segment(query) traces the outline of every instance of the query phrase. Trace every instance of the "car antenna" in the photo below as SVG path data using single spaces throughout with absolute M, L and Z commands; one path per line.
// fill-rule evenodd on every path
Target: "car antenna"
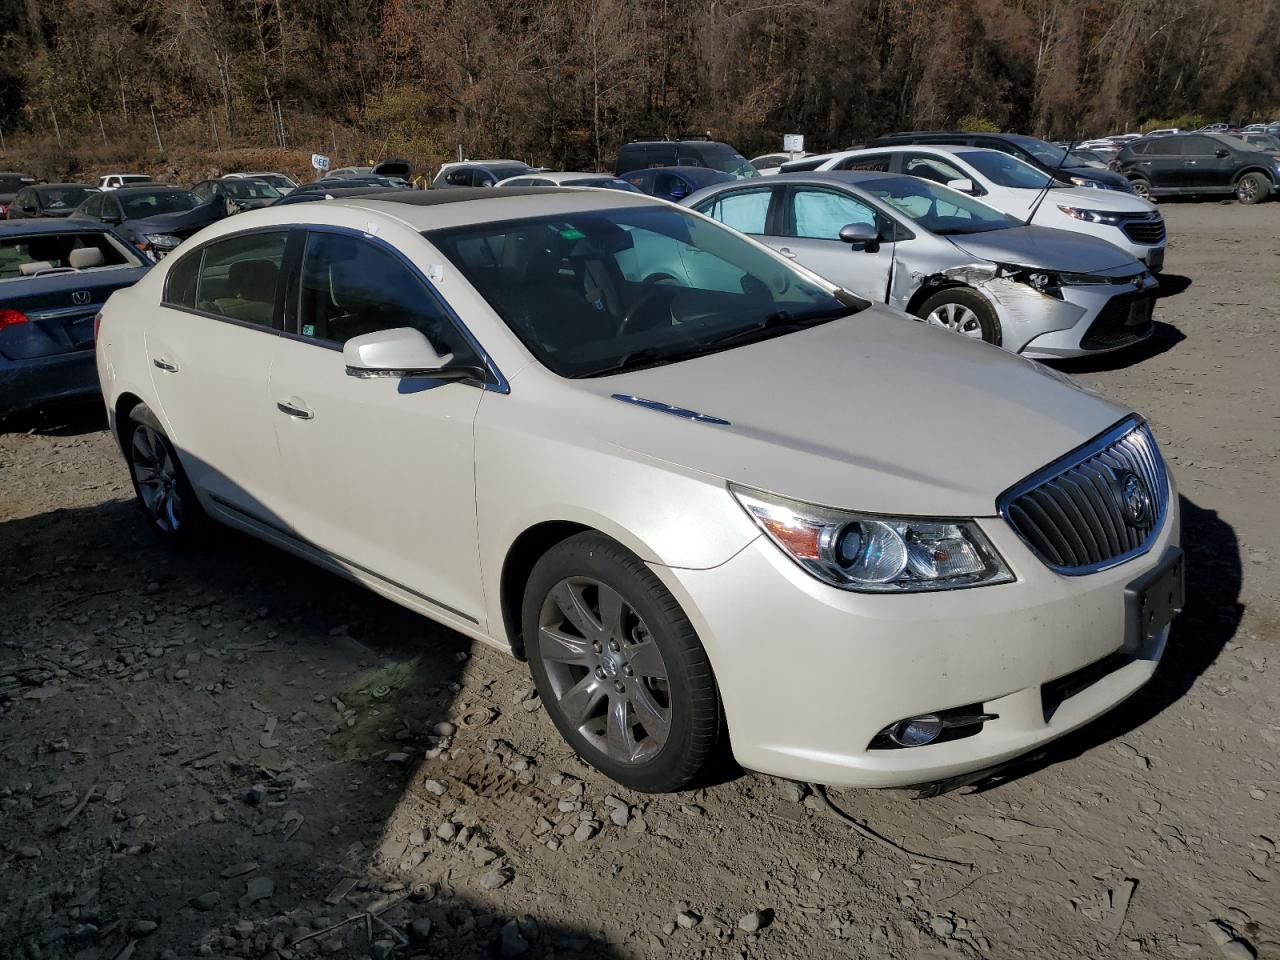
M 1064 165 L 1070 153 L 1074 148 L 1076 141 L 1072 140 L 1068 144 L 1063 153 L 1058 165 L 1048 179 L 1032 206 L 1027 219 L 1024 224 L 1029 226 L 1048 192 Z

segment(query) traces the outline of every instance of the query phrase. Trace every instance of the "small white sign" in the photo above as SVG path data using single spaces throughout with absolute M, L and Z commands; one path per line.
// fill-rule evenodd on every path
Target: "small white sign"
M 323 172 L 328 171 L 330 166 L 330 162 L 329 157 L 317 154 L 313 154 L 311 158 L 312 165 L 315 170 Z
M 786 134 L 784 138 L 783 151 L 790 153 L 799 153 L 804 152 L 804 135 L 800 134 Z

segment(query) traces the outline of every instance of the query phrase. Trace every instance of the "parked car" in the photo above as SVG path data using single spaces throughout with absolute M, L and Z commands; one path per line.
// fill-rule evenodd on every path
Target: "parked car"
M 271 185 L 283 195 L 297 188 L 299 184 L 290 177 L 282 173 L 266 171 L 262 172 L 241 172 L 226 174 L 220 179 L 252 179 L 264 181 Z
M 33 219 L 15 223 L 0 223 L 0 416 L 54 402 L 98 393 L 98 380 L 93 350 L 94 317 L 111 294 L 138 281 L 150 265 L 122 238 L 107 229 L 65 221 Z
M 547 715 L 582 759 L 629 788 L 654 792 L 687 786 L 726 743 L 743 766 L 777 776 L 844 786 L 896 786 L 970 777 L 1037 749 L 1119 704 L 1153 676 L 1183 594 L 1177 491 L 1142 417 L 1006 353 L 937 332 L 854 298 L 746 238 L 694 213 L 644 197 L 600 191 L 537 191 L 492 202 L 492 191 L 405 192 L 249 212 L 218 225 L 104 308 L 97 347 L 107 411 L 139 498 L 140 516 L 163 542 L 194 546 L 212 519 L 260 537 L 488 645 L 525 656 Z
M 202 202 L 216 197 L 226 205 L 228 216 L 249 209 L 257 209 L 270 205 L 282 197 L 283 193 L 265 179 L 241 177 L 224 178 L 203 181 L 190 188 Z
M 620 177 L 643 193 L 673 202 L 677 202 L 708 185 L 734 181 L 739 179 L 731 174 L 704 167 L 663 167 L 631 171 Z
M 631 172 L 654 167 L 702 167 L 726 173 L 738 178 L 753 178 L 759 176 L 757 169 L 730 145 L 704 137 L 687 136 L 680 139 L 642 138 L 622 145 L 616 159 L 614 173 L 620 176 Z
M 1095 236 L 1116 245 L 1154 271 L 1162 270 L 1167 239 L 1163 217 L 1151 202 L 1125 192 L 1087 190 L 1056 179 L 1009 154 L 987 149 L 945 145 L 920 145 L 868 149 L 831 154 L 817 170 L 875 170 L 921 177 L 981 198 L 985 203 L 1020 221 Z
M 1231 132 L 1235 129 L 1231 124 L 1219 122 L 1205 125 L 1194 132 L 1200 133 L 1217 134 L 1226 134 Z
M 1116 158 L 1114 168 L 1132 182 L 1135 192 L 1144 197 L 1234 194 L 1239 203 L 1252 204 L 1264 201 L 1276 191 L 1280 182 L 1280 158 L 1273 152 L 1254 148 L 1231 136 L 1195 133 L 1146 138 L 1129 144 Z
M 803 152 L 792 153 L 788 152 L 775 152 L 755 157 L 750 160 L 751 165 L 763 176 L 775 175 L 779 172 L 782 164 L 802 159 L 810 154 Z
M 335 179 L 358 178 L 373 174 L 373 166 L 350 166 L 330 170 L 326 172 L 325 177 Z
M 215 196 L 203 201 L 191 191 L 184 188 L 157 184 L 143 184 L 116 188 L 111 191 L 94 194 L 82 203 L 73 215 L 77 219 L 88 220 L 112 227 L 152 260 L 159 260 L 180 245 L 183 240 L 227 215 L 225 202 Z
M 122 186 L 144 184 L 153 182 L 151 176 L 139 174 L 114 173 L 104 175 L 99 178 L 98 189 L 104 191 L 113 190 Z
M 1144 136 L 1157 136 L 1181 133 L 1185 131 L 1181 128 L 1173 127 L 1175 128 L 1160 128 L 1149 131 Z
M 298 188 L 300 190 L 325 190 L 352 186 L 379 187 L 393 189 L 408 189 L 409 185 L 404 181 L 398 178 L 385 177 L 372 174 L 357 177 L 325 177 Z
M 291 191 L 271 205 L 278 206 L 332 199 L 350 196 L 369 196 L 383 191 L 404 189 L 400 187 L 362 184 L 358 182 L 354 185 L 317 187 L 313 184 Z
M 1131 191 L 1128 181 L 1112 171 L 1073 165 L 1064 150 L 1038 138 L 1022 135 L 944 131 L 899 133 L 882 136 L 868 143 L 867 147 L 894 146 L 916 144 L 948 144 L 980 147 L 1009 153 L 1047 173 L 1053 174 L 1079 187 Z
M 638 188 L 625 180 L 606 174 L 574 172 L 539 171 L 534 173 L 508 178 L 498 182 L 495 186 L 504 188 L 517 187 L 559 186 L 590 187 L 638 192 Z
M 28 174 L 17 172 L 7 171 L 0 173 L 0 219 L 6 218 L 8 214 L 8 209 L 19 192 L 26 187 L 38 183 L 37 178 Z
M 1280 155 L 1280 137 L 1262 132 L 1243 132 L 1231 136 L 1251 147 Z
M 431 184 L 431 188 L 484 187 L 492 187 L 502 180 L 534 172 L 532 167 L 520 161 L 514 160 L 478 160 L 474 161 L 451 162 L 443 164 Z
M 1069 357 L 1120 349 L 1150 336 L 1158 283 L 1144 266 L 1118 247 L 1093 237 L 1023 223 L 966 194 L 918 177 L 869 171 L 836 171 L 805 174 L 783 174 L 764 185 L 722 184 L 700 191 L 683 201 L 697 211 L 748 234 L 819 275 L 867 299 L 885 303 L 936 326 L 1037 359 Z
M 20 190 L 8 205 L 7 218 L 11 220 L 42 218 L 64 218 L 70 216 L 83 200 L 89 195 L 96 192 L 95 188 L 82 184 L 66 183 L 42 184 L 29 185 Z

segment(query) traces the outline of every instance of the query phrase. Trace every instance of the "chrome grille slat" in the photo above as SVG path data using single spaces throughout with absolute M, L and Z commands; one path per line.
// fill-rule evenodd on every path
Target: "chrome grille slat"
M 1006 491 L 999 501 L 1000 512 L 1040 560 L 1059 573 L 1075 576 L 1114 566 L 1146 551 L 1165 518 L 1170 493 L 1167 471 L 1148 426 L 1137 419 L 1130 419 Z M 1127 514 L 1123 486 L 1127 479 L 1130 489 L 1130 510 L 1134 507 L 1133 487 L 1145 488 L 1151 501 L 1145 515 L 1135 519 L 1140 510 Z

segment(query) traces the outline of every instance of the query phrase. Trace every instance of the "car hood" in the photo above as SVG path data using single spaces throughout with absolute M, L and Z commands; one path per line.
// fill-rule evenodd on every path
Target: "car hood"
M 945 237 L 964 254 L 975 259 L 1066 272 L 1091 273 L 1131 266 L 1135 272 L 1143 269 L 1131 255 L 1104 240 L 1075 232 L 1036 226 L 1022 226 L 971 234 L 951 235 Z
M 806 330 L 683 362 L 606 377 L 568 381 L 574 389 L 595 395 L 593 426 L 599 441 L 728 481 L 815 503 L 876 512 L 912 515 L 987 516 L 995 514 L 997 496 L 1013 484 L 1116 424 L 1131 411 L 1079 388 L 1062 374 L 994 347 L 921 324 L 892 309 L 877 305 L 849 317 Z M 715 417 L 728 423 L 702 422 L 614 399 L 621 394 Z
M 1074 187 L 1070 188 L 1056 188 L 1049 191 L 1044 203 L 1053 203 L 1087 209 L 1127 213 L 1149 213 L 1156 210 L 1156 205 L 1131 193 L 1087 188 Z
M 185 237 L 226 216 L 226 203 L 216 195 L 190 210 L 125 221 L 124 227 L 138 235 L 153 233 L 162 233 L 173 234 Z

